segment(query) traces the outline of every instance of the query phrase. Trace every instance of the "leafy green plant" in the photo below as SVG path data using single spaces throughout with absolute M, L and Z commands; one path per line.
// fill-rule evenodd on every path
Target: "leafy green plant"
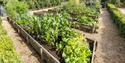
M 55 6 L 61 4 L 61 2 L 65 1 L 63 0 L 22 0 L 24 1 L 29 5 L 31 9 L 37 9 L 47 7 Z
M 80 23 L 84 25 L 93 26 L 95 26 L 97 24 L 96 20 L 93 19 L 89 17 L 83 16 L 82 16 L 78 17 L 79 24 Z
M 89 49 L 88 44 L 87 44 L 85 39 L 84 38 L 81 34 L 75 33 L 76 34 L 72 36 L 71 34 L 72 37 L 62 39 L 65 41 L 66 41 L 67 44 L 65 46 L 63 50 L 63 54 L 62 55 L 64 58 L 66 63 L 77 63 L 75 62 L 80 63 L 89 63 L 90 62 L 90 58 L 89 58 L 91 55 L 91 51 Z
M 16 23 L 18 24 L 24 29 L 34 38 L 40 41 L 41 40 L 42 42 L 46 42 L 47 44 L 52 45 L 56 47 L 59 53 L 60 54 L 61 54 L 63 58 L 66 63 L 71 63 L 75 62 L 76 63 L 76 62 L 81 63 L 81 62 L 88 63 L 90 60 L 91 52 L 87 43 L 86 44 L 86 39 L 82 35 L 75 31 L 71 28 L 71 22 L 67 19 L 69 19 L 70 15 L 69 13 L 65 11 L 53 13 L 44 13 L 46 14 L 39 16 L 41 17 L 35 16 L 31 16 L 22 11 L 22 9 L 23 8 L 19 6 L 20 9 L 15 9 L 15 7 L 9 8 L 9 4 L 7 4 L 7 9 L 10 10 L 11 10 L 10 12 L 8 11 L 13 18 L 15 18 Z M 79 9 L 77 10 L 73 10 L 77 12 L 78 10 L 78 15 L 79 13 L 83 13 L 83 11 L 79 10 L 82 6 L 77 8 Z M 15 14 L 13 15 L 15 16 L 11 15 L 12 10 L 14 10 Z M 53 4 L 48 3 L 51 5 Z M 47 0 L 47 1 L 51 2 L 48 0 Z M 88 17 L 87 19 L 89 20 Z M 55 1 L 54 2 L 55 4 Z
M 66 13 L 70 14 L 69 18 L 73 20 L 78 22 L 80 24 L 91 26 L 94 27 L 92 26 L 99 27 L 97 26 L 98 22 L 97 19 L 98 21 L 99 12 L 97 8 L 98 7 L 92 7 L 84 5 L 86 4 L 81 4 L 81 3 L 78 5 L 74 5 L 72 1 L 69 1 L 67 4 L 63 5 L 60 12 L 66 11 Z M 76 20 L 74 20 L 74 19 L 75 19 Z
M 15 48 L 14 48 L 11 40 L 10 37 L 8 37 L 6 32 L 3 28 L 1 24 L 0 25 L 0 63 L 21 63 L 20 59 L 18 55 L 15 50 Z M 1 20 L 1 19 L 0 18 L 0 20 Z
M 19 14 L 26 13 L 28 10 L 28 5 L 23 2 L 19 2 L 18 0 L 9 0 L 5 6 L 7 12 L 11 18 L 15 20 L 18 15 L 19 17 Z
M 86 62 L 90 61 L 89 60 L 89 56 L 91 56 L 91 51 L 90 53 L 89 48 L 87 44 L 83 42 L 86 42 L 84 37 L 73 30 L 71 29 L 71 25 L 69 21 L 67 19 L 68 14 L 61 12 L 63 13 L 52 14 L 48 13 L 50 14 L 45 14 L 43 15 L 39 18 L 35 16 L 27 16 L 27 17 L 26 19 L 25 15 L 21 17 L 24 17 L 18 21 L 17 19 L 17 22 L 18 24 L 28 26 L 27 28 L 28 32 L 36 36 L 38 37 L 36 38 L 41 38 L 45 40 L 48 43 L 56 46 L 58 50 L 59 51 L 63 53 L 62 56 L 65 60 L 66 63 L 70 63 L 74 62 L 79 61 L 79 63 L 83 61 Z M 68 52 L 69 50 L 74 51 L 74 52 L 70 52 L 70 56 Z M 76 55 L 80 55 L 80 57 L 78 56 Z M 76 51 L 73 50 L 77 50 L 77 53 Z M 82 52 L 87 51 L 84 53 Z M 76 56 L 71 56 L 74 55 Z M 79 53 L 78 51 L 79 49 Z M 75 52 L 75 54 L 73 53 Z M 75 58 L 72 58 L 73 57 Z

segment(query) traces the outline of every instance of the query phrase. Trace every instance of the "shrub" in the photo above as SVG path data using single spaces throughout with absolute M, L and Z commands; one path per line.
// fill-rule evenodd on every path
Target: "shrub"
M 75 35 L 77 36 L 69 37 L 70 38 L 65 38 L 66 43 L 68 44 L 64 46 L 66 47 L 64 47 L 62 56 L 64 57 L 65 61 L 65 63 L 89 63 L 90 62 L 90 58 L 89 58 L 91 55 L 91 51 L 90 51 L 85 39 L 84 40 L 85 36 L 84 38 L 83 35 L 76 33 Z
M 9 0 L 6 5 L 5 7 L 7 12 L 12 19 L 14 19 L 19 15 L 23 13 L 26 13 L 28 10 L 28 5 L 26 3 L 18 1 L 19 0 Z
M 118 7 L 114 7 L 116 6 L 112 4 L 108 4 L 108 9 L 111 14 L 111 15 L 113 19 L 117 25 L 122 35 L 125 36 L 125 16 L 124 18 L 125 15 L 122 14 L 117 8 Z

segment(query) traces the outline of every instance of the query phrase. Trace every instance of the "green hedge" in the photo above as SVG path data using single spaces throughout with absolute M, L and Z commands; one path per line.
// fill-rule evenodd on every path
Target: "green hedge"
M 115 5 L 111 4 L 107 4 L 109 5 L 107 7 L 114 21 L 117 25 L 122 35 L 125 36 L 125 15 L 122 14 Z

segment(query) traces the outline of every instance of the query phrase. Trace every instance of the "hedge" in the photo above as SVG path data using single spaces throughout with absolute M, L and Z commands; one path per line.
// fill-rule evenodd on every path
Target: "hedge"
M 118 8 L 114 5 L 109 3 L 107 6 L 108 9 L 111 15 L 111 16 L 118 27 L 120 31 L 121 35 L 123 35 L 125 38 L 125 15 L 120 12 L 120 10 L 118 10 Z

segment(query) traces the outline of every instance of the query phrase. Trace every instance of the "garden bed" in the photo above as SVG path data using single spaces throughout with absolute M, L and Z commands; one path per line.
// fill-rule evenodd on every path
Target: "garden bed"
M 82 24 L 76 21 L 78 20 L 74 18 L 69 18 L 69 22 L 70 21 L 73 23 L 74 23 L 78 24 L 74 26 L 73 24 L 73 29 L 74 28 L 80 30 L 84 32 L 93 33 L 97 33 L 98 26 L 91 26 Z M 49 9 L 41 11 L 36 12 L 38 11 L 34 12 L 33 13 L 33 14 L 38 16 L 42 15 L 46 13 L 50 13 L 48 12 L 52 13 L 56 13 L 56 10 L 54 10 L 55 8 L 51 9 Z M 77 27 L 77 25 L 78 25 L 78 26 Z
M 61 63 L 60 60 L 59 55 L 58 57 L 54 51 L 49 49 L 49 47 L 46 47 L 45 44 L 42 44 L 38 42 L 30 35 L 20 26 L 18 25 L 13 21 L 8 18 L 7 18 L 10 23 L 14 28 L 26 41 L 33 46 L 33 47 L 41 56 L 41 60 L 43 60 L 44 59 L 46 63 Z M 97 42 L 89 39 L 87 39 L 87 41 L 89 45 L 90 49 L 92 52 L 91 63 L 93 63 L 93 61 L 95 57 L 95 53 L 97 45 Z
M 91 33 L 96 33 L 97 32 L 97 28 L 95 27 L 84 25 L 80 24 L 82 25 L 80 25 L 77 27 L 74 28 L 81 30 L 82 31 L 83 31 Z
M 73 24 L 73 28 L 80 30 L 84 32 L 93 33 L 97 33 L 97 31 L 98 27 L 94 27 L 82 24 L 77 23 L 79 22 L 73 21 L 71 22 L 75 23 L 75 27 Z

